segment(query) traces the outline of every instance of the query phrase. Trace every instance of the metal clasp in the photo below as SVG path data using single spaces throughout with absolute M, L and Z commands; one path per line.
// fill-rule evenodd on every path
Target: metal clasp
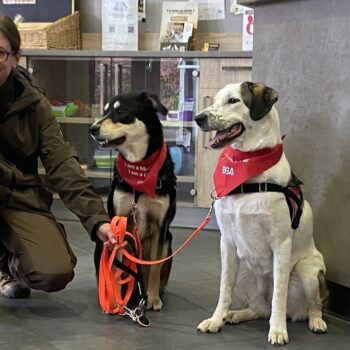
M 162 187 L 162 181 L 159 177 L 157 180 L 156 187 L 154 188 L 158 189 L 161 189 Z
M 265 183 L 259 183 L 259 192 L 267 192 L 267 184 Z
M 215 201 L 219 198 L 216 195 L 215 189 L 214 188 L 211 192 L 210 197 L 211 195 L 212 201 L 212 202 L 208 212 L 206 218 L 209 218 L 210 217 L 212 213 L 214 208 L 214 205 Z
M 134 223 L 135 226 L 137 226 L 136 216 L 137 208 L 137 204 L 135 196 L 135 192 L 134 194 L 131 205 L 131 210 Z
M 150 321 L 146 315 L 145 314 L 145 309 L 146 299 L 142 298 L 139 304 L 135 309 L 131 309 L 126 306 L 123 307 L 125 311 L 124 315 L 126 315 L 130 317 L 133 322 L 137 322 L 140 326 L 147 327 L 151 326 L 150 325 Z

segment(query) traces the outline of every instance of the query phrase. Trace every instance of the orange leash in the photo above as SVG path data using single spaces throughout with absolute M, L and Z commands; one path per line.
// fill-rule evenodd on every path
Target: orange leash
M 208 216 L 207 216 L 201 224 L 191 234 L 174 253 L 167 257 L 159 260 L 153 260 L 151 261 L 147 260 L 143 260 L 139 258 L 137 258 L 131 255 L 126 249 L 122 247 L 121 250 L 123 255 L 131 261 L 138 264 L 143 265 L 153 265 L 160 264 L 172 258 L 176 255 L 187 246 L 202 229 L 208 224 L 212 217 Z
M 163 259 L 151 261 L 142 259 L 142 247 L 140 238 L 136 226 L 132 234 L 127 231 L 127 217 L 117 216 L 113 217 L 111 224 L 112 230 L 117 243 L 112 252 L 105 245 L 100 259 L 99 280 L 98 286 L 99 294 L 99 299 L 100 305 L 104 312 L 110 314 L 128 315 L 135 321 L 144 326 L 149 326 L 149 322 L 147 318 L 148 323 L 144 321 L 144 306 L 145 300 L 141 300 L 140 304 L 135 310 L 131 310 L 126 306 L 131 297 L 135 284 L 135 277 L 129 274 L 127 277 L 123 277 L 124 271 L 113 264 L 115 257 L 116 259 L 117 252 L 121 252 L 122 264 L 137 274 L 137 265 L 154 265 L 162 263 L 172 258 L 185 248 L 204 227 L 208 224 L 211 219 L 211 215 L 212 207 L 211 207 L 206 217 L 203 221 L 174 253 Z M 128 237 L 136 248 L 137 256 L 130 254 L 125 248 L 128 243 L 126 239 Z M 126 286 L 126 291 L 122 297 L 121 290 L 124 285 Z
M 104 246 L 100 261 L 99 278 L 98 289 L 99 287 L 99 300 L 102 310 L 109 314 L 118 314 L 122 315 L 126 313 L 126 306 L 132 294 L 135 283 L 135 278 L 130 275 L 124 279 L 123 276 L 124 270 L 114 267 L 113 263 L 118 251 L 119 251 L 126 246 L 127 242 L 124 238 L 128 237 L 133 241 L 140 259 L 142 258 L 142 254 L 141 243 L 136 229 L 133 235 L 126 231 L 127 219 L 126 217 L 115 216 L 112 221 L 112 226 L 114 235 L 117 241 L 117 244 L 111 252 L 106 246 Z M 137 264 L 127 259 L 123 259 L 122 263 L 128 268 L 137 273 Z M 121 289 L 122 285 L 126 285 L 126 291 L 124 296 L 122 296 Z

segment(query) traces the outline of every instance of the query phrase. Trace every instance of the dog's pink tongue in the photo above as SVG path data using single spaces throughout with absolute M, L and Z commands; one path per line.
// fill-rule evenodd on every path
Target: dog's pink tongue
M 225 139 L 227 132 L 228 131 L 217 131 L 214 137 L 209 139 L 209 145 L 211 146 L 215 144 L 215 143 L 219 143 L 221 140 Z
M 213 138 L 209 140 L 209 144 L 211 147 L 220 145 L 225 143 L 225 141 L 232 141 L 236 136 L 240 134 L 242 127 L 242 125 L 238 123 L 232 126 L 231 129 L 223 131 L 217 131 L 214 137 L 215 138 Z

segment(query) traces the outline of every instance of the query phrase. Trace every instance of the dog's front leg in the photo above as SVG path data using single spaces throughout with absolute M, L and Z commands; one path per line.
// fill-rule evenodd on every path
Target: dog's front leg
M 197 328 L 198 331 L 203 332 L 217 333 L 225 323 L 232 300 L 232 291 L 237 279 L 239 264 L 239 260 L 237 254 L 237 248 L 231 239 L 228 239 L 222 235 L 220 244 L 221 254 L 221 269 L 220 292 L 219 300 L 216 309 L 211 318 L 205 320 L 200 323 Z
M 151 265 L 148 280 L 148 288 L 147 293 L 148 297 L 147 302 L 147 308 L 156 311 L 161 311 L 163 304 L 160 298 L 160 277 L 162 266 L 162 264 L 157 264 L 155 265 Z M 157 223 L 152 223 L 150 226 L 151 235 L 150 256 L 150 260 L 157 260 L 162 258 L 166 256 L 167 251 L 167 247 L 163 246 L 159 244 L 160 229 L 160 225 Z
M 287 329 L 286 316 L 288 285 L 290 273 L 291 255 L 292 242 L 289 237 L 282 242 L 278 242 L 273 248 L 273 282 L 274 284 L 272 302 L 272 307 L 270 321 L 270 328 L 268 336 L 268 341 L 273 345 L 283 345 L 289 342 Z

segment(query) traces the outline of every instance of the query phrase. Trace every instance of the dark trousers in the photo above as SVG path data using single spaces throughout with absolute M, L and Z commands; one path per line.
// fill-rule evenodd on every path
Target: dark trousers
M 73 279 L 74 275 L 73 269 L 76 264 L 76 259 L 68 243 L 63 227 L 56 222 L 54 218 L 44 215 L 5 208 L 0 211 L 0 270 L 3 272 L 10 272 L 15 278 L 31 288 L 51 292 L 61 290 Z

